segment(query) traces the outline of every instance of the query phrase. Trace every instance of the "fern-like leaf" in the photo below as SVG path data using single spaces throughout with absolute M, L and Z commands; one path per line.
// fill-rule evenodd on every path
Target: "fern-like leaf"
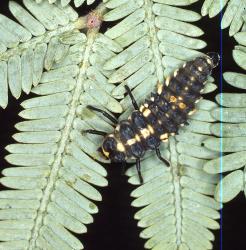
M 54 46 L 50 44 L 56 44 L 56 38 L 49 43 L 48 50 L 53 57 L 46 57 L 46 61 L 51 70 L 43 73 L 39 85 L 31 90 L 39 96 L 25 101 L 21 104 L 25 109 L 18 114 L 26 120 L 16 124 L 16 128 L 21 131 L 13 136 L 17 143 L 9 145 L 5 148 L 11 153 L 5 159 L 14 166 L 3 170 L 3 176 L 0 180 L 1 184 L 14 190 L 0 191 L 0 249 L 16 249 L 20 250 L 29 249 L 62 249 L 67 250 L 84 248 L 82 243 L 68 231 L 79 233 L 86 233 L 86 224 L 93 222 L 92 214 L 99 212 L 95 202 L 103 199 L 94 186 L 102 187 L 107 185 L 106 170 L 97 161 L 104 161 L 97 151 L 102 137 L 82 134 L 82 130 L 95 128 L 105 131 L 112 131 L 112 125 L 102 117 L 86 108 L 87 103 L 96 106 L 118 113 L 122 112 L 121 105 L 109 95 L 114 86 L 108 83 L 106 77 L 111 71 L 102 70 L 102 66 L 109 57 L 122 50 L 121 46 L 107 37 L 98 33 L 98 28 L 89 30 L 86 36 L 77 32 L 76 34 L 66 33 L 59 37 L 59 43 L 68 46 L 62 60 L 52 60 L 56 57 L 61 58 L 59 54 L 54 53 Z M 96 11 L 96 15 L 102 15 L 104 8 L 100 6 Z
M 76 12 L 69 6 L 62 8 L 57 5 L 50 6 L 47 2 L 37 5 L 33 0 L 22 0 L 27 10 L 17 3 L 12 1 L 9 4 L 10 11 L 19 22 L 19 23 L 13 21 L 7 17 L 0 15 L 0 79 L 1 77 L 0 86 L 1 90 L 0 97 L 0 106 L 4 108 L 8 105 L 8 88 L 15 98 L 19 98 L 22 90 L 26 93 L 30 92 L 32 85 L 36 86 L 39 82 L 43 72 L 43 68 L 50 70 L 53 63 L 62 60 L 68 50 L 68 44 L 60 42 L 60 37 L 69 32 L 79 32 L 77 28 L 82 28 L 82 24 Z M 77 33 L 77 39 L 85 40 L 85 35 Z
M 241 28 L 243 25 L 244 21 L 246 17 L 245 14 L 246 4 L 245 0 L 223 0 L 225 1 L 217 0 L 205 0 L 201 11 L 202 15 L 204 16 L 208 14 L 210 18 L 214 17 L 215 16 L 222 11 L 222 9 L 226 6 L 227 6 L 222 19 L 221 24 L 221 28 L 224 29 L 229 27 L 229 35 L 232 36 L 236 34 Z
M 219 223 L 215 221 L 220 217 L 219 211 L 221 205 L 212 197 L 219 179 L 219 175 L 210 175 L 203 171 L 204 163 L 219 156 L 219 152 L 215 152 L 206 148 L 203 144 L 204 140 L 212 137 L 209 127 L 214 120 L 209 111 L 218 105 L 210 101 L 202 100 L 198 106 L 198 111 L 189 122 L 189 126 L 181 129 L 178 136 L 171 138 L 168 145 L 164 145 L 161 149 L 162 154 L 170 159 L 171 167 L 167 168 L 155 155 L 150 154 L 142 161 L 141 166 L 144 184 L 134 190 L 131 195 L 135 198 L 132 205 L 136 207 L 143 207 L 135 214 L 135 218 L 139 221 L 138 226 L 145 228 L 139 236 L 148 240 L 145 245 L 146 248 L 155 250 L 166 249 L 212 249 L 213 235 L 209 229 L 219 229 Z M 206 46 L 205 42 L 197 38 L 202 35 L 203 31 L 191 23 L 200 19 L 200 15 L 192 11 L 178 7 L 190 4 L 195 1 L 142 0 L 134 1 L 129 0 L 122 2 L 111 0 L 105 4 L 111 10 L 104 15 L 104 21 L 122 20 L 112 28 L 106 31 L 105 35 L 117 42 L 125 49 L 107 61 L 103 69 L 114 70 L 109 78 L 109 82 L 114 83 L 121 82 L 111 93 L 115 98 L 123 98 L 121 102 L 124 112 L 119 119 L 126 118 L 132 110 L 131 101 L 128 96 L 124 97 L 125 92 L 124 85 L 127 84 L 132 90 L 135 98 L 140 103 L 154 90 L 158 81 L 162 82 L 166 76 L 173 74 L 173 70 L 188 60 L 202 54 L 199 50 Z M 134 185 L 140 185 L 135 167 L 128 169 L 129 182 Z M 205 93 L 213 91 L 216 87 L 211 76 L 205 86 Z
M 240 169 L 245 166 L 246 160 L 245 154 L 246 150 L 246 129 L 245 125 L 246 119 L 246 95 L 243 93 L 223 93 L 216 96 L 216 100 L 221 106 L 211 111 L 212 117 L 221 123 L 212 124 L 210 129 L 213 134 L 221 138 L 215 138 L 209 139 L 204 142 L 205 146 L 218 152 L 222 151 L 224 155 L 218 158 L 208 162 L 204 166 L 204 170 L 209 173 L 212 174 L 222 173 L 232 171 L 232 172 L 225 176 L 216 187 L 215 196 L 216 200 L 224 202 L 227 202 L 233 199 L 240 191 L 244 191 L 246 193 L 244 182 L 244 171 Z M 233 51 L 233 57 L 236 63 L 244 69 L 246 69 L 246 63 L 245 44 L 246 36 L 245 32 L 240 32 L 235 35 L 236 40 L 240 43 L 238 44 Z M 239 89 L 246 89 L 246 74 L 231 72 L 225 72 L 223 75 L 226 82 Z

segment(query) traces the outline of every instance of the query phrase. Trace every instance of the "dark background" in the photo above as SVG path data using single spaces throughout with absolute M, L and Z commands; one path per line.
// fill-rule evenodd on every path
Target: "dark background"
M 109 186 L 100 190 L 103 197 L 103 202 L 98 203 L 100 213 L 94 216 L 94 223 L 88 226 L 88 233 L 78 236 L 82 241 L 86 249 L 91 250 L 100 249 L 115 250 L 143 250 L 145 241 L 139 238 L 140 228 L 137 227 L 137 222 L 133 218 L 134 214 L 137 210 L 130 206 L 132 199 L 129 197 L 133 187 L 127 183 L 127 178 L 122 176 L 118 167 L 112 165 L 108 167 L 108 174 Z M 214 250 L 224 249 L 225 250 L 237 250 L 246 249 L 244 225 L 246 221 L 246 205 L 245 198 L 242 192 L 234 200 L 225 205 L 222 214 L 222 232 L 218 230 L 214 232 L 215 236 Z M 212 19 L 205 17 L 197 23 L 198 27 L 202 28 L 205 34 L 200 38 L 207 42 L 207 46 L 203 52 L 215 51 L 217 52 L 222 51 L 223 58 L 221 67 L 217 67 L 213 75 L 216 79 L 216 83 L 219 83 L 221 78 L 220 69 L 224 72 L 229 71 L 242 72 L 242 69 L 235 64 L 232 58 L 232 50 L 235 44 L 235 40 L 228 35 L 228 29 L 224 30 L 222 34 L 222 44 L 220 41 L 220 14 Z M 4 161 L 4 157 L 7 153 L 5 149 L 6 145 L 14 142 L 12 135 L 17 132 L 14 125 L 21 120 L 18 114 L 21 110 L 20 103 L 28 97 L 23 92 L 21 97 L 18 101 L 9 95 L 9 106 L 4 110 L 0 109 L 0 119 L 1 123 L 0 130 L 0 168 L 3 169 L 9 165 Z M 100 1 L 97 0 L 93 5 L 89 6 L 84 5 L 77 9 L 81 16 L 94 9 Z M 12 18 L 8 8 L 8 0 L 0 1 L 0 13 Z M 200 12 L 203 0 L 186 8 Z M 228 92 L 237 92 L 238 90 L 230 86 L 223 81 L 223 91 Z M 205 96 L 213 101 L 215 94 L 220 92 L 220 86 L 215 93 Z M 101 30 L 104 31 L 114 23 L 107 23 L 102 26 Z M 0 189 L 5 189 L 2 185 Z M 32 97 L 29 94 L 28 98 Z

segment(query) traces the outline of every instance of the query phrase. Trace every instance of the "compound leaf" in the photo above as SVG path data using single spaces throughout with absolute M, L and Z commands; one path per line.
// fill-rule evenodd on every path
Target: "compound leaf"
M 245 166 L 246 161 L 245 156 L 246 144 L 245 115 L 246 109 L 245 94 L 240 92 L 236 93 L 221 93 L 216 96 L 216 101 L 220 106 L 210 111 L 211 114 L 215 120 L 219 122 L 211 125 L 210 130 L 212 134 L 220 138 L 211 138 L 204 141 L 205 147 L 223 153 L 221 156 L 204 164 L 204 170 L 209 173 L 215 174 L 231 171 L 231 173 L 227 174 L 217 185 L 215 192 L 215 197 L 218 201 L 227 202 L 235 198 L 238 193 L 243 190 L 244 173 L 240 169 Z M 245 32 L 241 31 L 234 36 L 239 43 L 233 51 L 233 57 L 236 63 L 244 69 L 246 69 L 245 58 L 245 51 L 244 42 Z M 246 74 L 233 72 L 226 72 L 222 75 L 227 83 L 238 89 L 245 89 Z
M 213 17 L 220 13 L 225 6 L 227 6 L 222 19 L 221 24 L 221 28 L 224 29 L 228 27 L 229 27 L 229 36 L 233 36 L 240 30 L 244 23 L 245 16 L 245 12 L 246 4 L 244 0 L 223 0 L 225 1 L 217 0 L 205 0 L 201 11 L 202 15 L 204 16 L 208 14 L 211 19 Z
M 144 228 L 139 237 L 146 239 L 145 248 L 154 250 L 161 249 L 212 249 L 212 242 L 215 238 L 209 229 L 219 229 L 219 224 L 216 220 L 220 217 L 219 211 L 220 205 L 213 197 L 220 176 L 204 173 L 203 166 L 206 162 L 219 157 L 219 152 L 211 150 L 205 147 L 204 143 L 206 139 L 213 138 L 210 127 L 216 119 L 209 112 L 218 106 L 214 103 L 203 99 L 197 106 L 198 112 L 189 120 L 189 126 L 182 128 L 177 136 L 170 138 L 170 142 L 161 148 L 162 155 L 170 161 L 172 167 L 168 168 L 152 154 L 147 154 L 146 158 L 142 161 L 141 166 L 144 183 L 135 189 L 131 195 L 134 199 L 132 206 L 140 208 L 134 217 L 139 221 L 138 226 Z M 202 35 L 203 31 L 192 23 L 202 18 L 198 13 L 180 7 L 197 1 L 155 1 L 129 0 L 124 1 L 110 0 L 105 5 L 111 10 L 104 15 L 104 21 L 119 21 L 116 25 L 106 31 L 105 35 L 109 37 L 121 45 L 125 49 L 108 59 L 103 69 L 112 71 L 108 82 L 120 84 L 112 90 L 113 97 L 122 99 L 120 102 L 124 111 L 120 119 L 127 118 L 132 110 L 130 97 L 125 95 L 124 85 L 128 85 L 138 103 L 143 102 L 155 88 L 158 81 L 163 82 L 165 77 L 172 75 L 174 70 L 190 59 L 202 54 L 199 50 L 205 47 L 206 43 L 197 37 Z M 129 182 L 134 185 L 140 185 L 137 172 L 135 166 L 127 170 Z M 203 92 L 208 93 L 217 88 L 210 76 Z
M 11 12 L 18 21 L 18 23 L 0 14 L 0 67 L 1 83 L 0 106 L 4 108 L 8 105 L 8 92 L 10 91 L 15 98 L 19 98 L 22 90 L 28 94 L 31 90 L 32 86 L 37 86 L 40 81 L 44 69 L 49 70 L 56 66 L 70 51 L 68 52 L 69 44 L 61 42 L 63 37 L 78 35 L 76 40 L 76 45 L 80 39 L 81 47 L 85 41 L 85 35 L 79 32 L 78 28 L 80 27 L 81 23 L 76 12 L 69 6 L 63 9 L 57 5 L 49 5 L 46 1 L 39 5 L 31 0 L 22 0 L 26 9 L 16 2 L 10 1 L 9 6 Z M 80 60 L 81 58 L 76 59 Z
M 122 108 L 119 102 L 110 95 L 114 86 L 106 81 L 110 71 L 103 69 L 104 63 L 109 57 L 122 50 L 121 46 L 104 35 L 98 33 L 98 29 L 89 29 L 86 35 L 75 29 L 76 19 L 75 22 L 46 33 L 34 38 L 35 51 L 44 51 L 43 63 L 46 71 L 40 74 L 39 84 L 31 88 L 31 85 L 24 85 L 38 96 L 28 99 L 20 104 L 24 109 L 18 114 L 25 120 L 15 124 L 19 132 L 13 135 L 16 143 L 7 146 L 6 149 L 9 153 L 5 160 L 13 166 L 3 170 L 3 176 L 0 180 L 1 184 L 13 190 L 0 191 L 0 248 L 5 250 L 12 249 L 22 250 L 27 249 L 82 249 L 83 245 L 72 233 L 86 233 L 86 225 L 93 222 L 93 215 L 98 212 L 98 206 L 94 203 L 103 199 L 96 187 L 105 187 L 108 183 L 106 178 L 107 172 L 100 162 L 106 162 L 97 151 L 101 141 L 101 137 L 82 133 L 87 129 L 96 129 L 108 132 L 113 130 L 112 126 L 105 117 L 88 109 L 87 104 L 98 106 L 103 109 L 118 113 L 122 112 Z M 37 67 L 41 68 L 40 55 L 35 55 L 33 47 L 24 50 L 21 56 L 27 61 L 34 58 Z M 6 86 L 7 68 L 7 62 L 1 62 L 0 67 L 4 74 L 0 74 L 1 91 Z M 26 1 L 37 11 L 45 6 L 53 9 L 58 7 L 44 2 L 40 5 Z M 45 39 L 40 45 L 35 42 L 40 39 Z M 30 77 L 30 71 L 26 66 L 27 76 Z M 30 81 L 26 80 L 26 84 L 30 84 Z M 17 58 L 14 63 L 18 62 Z

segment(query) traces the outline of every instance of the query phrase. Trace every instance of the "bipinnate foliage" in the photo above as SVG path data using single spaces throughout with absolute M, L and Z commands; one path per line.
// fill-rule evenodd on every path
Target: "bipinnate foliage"
M 102 187 L 107 185 L 106 172 L 103 166 L 95 160 L 104 161 L 97 151 L 100 141 L 96 136 L 83 135 L 82 130 L 96 127 L 106 131 L 112 131 L 112 126 L 101 117 L 86 109 L 87 104 L 97 105 L 118 113 L 122 111 L 121 105 L 109 95 L 114 85 L 107 83 L 106 77 L 110 72 L 102 69 L 102 65 L 106 59 L 123 48 L 105 35 L 98 33 L 98 27 L 89 29 L 86 35 L 80 32 L 75 28 L 80 19 L 76 18 L 73 23 L 67 24 L 66 28 L 59 26 L 54 18 L 53 31 L 45 31 L 34 40 L 24 43 L 25 49 L 24 53 L 17 47 L 2 53 L 3 56 L 16 50 L 17 56 L 20 61 L 20 53 L 24 54 L 26 50 L 33 54 L 34 48 L 42 48 L 42 56 L 37 56 L 34 63 L 40 65 L 38 85 L 33 87 L 31 91 L 38 95 L 21 103 L 24 109 L 19 115 L 26 120 L 16 124 L 16 128 L 21 132 L 12 135 L 17 143 L 6 146 L 7 151 L 11 154 L 6 156 L 6 160 L 14 166 L 3 170 L 4 177 L 0 178 L 0 183 L 13 190 L 0 191 L 0 249 L 65 249 L 82 249 L 84 245 L 70 232 L 79 233 L 86 233 L 86 224 L 93 222 L 92 215 L 98 212 L 98 208 L 93 201 L 99 201 L 103 198 L 94 186 Z M 29 3 L 42 13 L 44 6 L 49 6 L 47 2 L 40 5 L 24 0 L 24 3 Z M 105 8 L 99 6 L 95 14 L 101 16 Z M 50 5 L 51 11 L 59 9 L 56 5 Z M 62 11 L 69 10 L 68 14 L 74 12 L 69 6 Z M 21 9 L 23 20 L 27 12 Z M 67 17 L 59 15 L 60 22 Z M 8 66 L 6 62 L 2 62 L 2 65 Z M 44 64 L 46 71 L 42 73 Z M 31 71 L 34 77 L 35 71 Z M 31 89 L 32 82 L 28 88 Z
M 79 33 L 78 28 L 81 28 L 80 20 L 78 18 L 78 14 L 69 6 L 62 8 L 57 5 L 50 5 L 46 2 L 38 5 L 32 0 L 23 0 L 26 9 L 16 2 L 9 1 L 9 9 L 18 22 L 13 21 L 7 17 L 0 15 L 0 23 L 1 21 L 0 33 L 0 106 L 4 108 L 8 105 L 8 90 L 15 98 L 19 98 L 22 90 L 28 94 L 33 86 L 37 86 L 40 81 L 44 69 L 50 70 L 54 62 L 58 63 L 62 61 L 68 52 L 69 48 L 69 41 L 62 42 L 60 38 L 64 38 L 74 35 L 78 41 L 84 42 L 86 38 L 84 34 Z
M 213 17 L 220 13 L 225 6 L 226 6 L 221 22 L 221 28 L 224 29 L 229 27 L 229 34 L 230 36 L 234 36 L 237 32 L 239 32 L 243 25 L 245 29 L 245 22 L 246 18 L 245 14 L 246 4 L 245 0 L 222 0 L 224 1 L 218 0 L 205 0 L 203 4 L 201 12 L 203 16 L 207 15 L 207 13 L 211 19 Z
M 197 107 L 198 111 L 189 121 L 189 125 L 181 129 L 178 136 L 170 138 L 169 143 L 161 149 L 162 154 L 169 158 L 172 167 L 168 168 L 153 154 L 148 156 L 142 162 L 142 172 L 144 180 L 144 184 L 136 188 L 131 194 L 135 199 L 132 204 L 140 209 L 135 215 L 135 219 L 139 220 L 138 226 L 145 228 L 139 236 L 146 240 L 145 248 L 157 250 L 164 249 L 212 249 L 213 233 L 209 231 L 220 227 L 216 219 L 220 218 L 219 210 L 221 205 L 213 198 L 216 185 L 219 180 L 219 175 L 211 175 L 203 171 L 203 165 L 207 162 L 218 157 L 220 152 L 212 151 L 204 146 L 203 141 L 213 137 L 209 127 L 216 121 L 209 112 L 219 105 L 207 100 L 201 100 Z M 163 82 L 164 78 L 171 74 L 186 61 L 202 54 L 199 50 L 205 47 L 206 43 L 197 37 L 203 34 L 202 30 L 192 23 L 202 18 L 199 14 L 193 11 L 187 10 L 179 6 L 190 4 L 190 1 L 181 1 L 175 2 L 175 6 L 171 6 L 171 1 L 133 1 L 129 0 L 122 4 L 117 1 L 110 1 L 105 4 L 111 10 L 104 15 L 104 20 L 109 21 L 121 20 L 115 26 L 106 31 L 105 35 L 117 42 L 125 49 L 107 61 L 103 69 L 114 70 L 108 81 L 112 83 L 121 82 L 111 93 L 116 98 L 123 98 L 121 102 L 124 112 L 119 119 L 126 118 L 132 110 L 131 102 L 128 96 L 123 99 L 125 92 L 124 85 L 127 84 L 132 90 L 134 96 L 140 104 L 155 88 L 157 81 Z M 135 166 L 127 171 L 130 184 L 139 185 L 139 181 Z M 204 93 L 208 93 L 217 88 L 211 76 L 205 86 Z
M 103 198 L 95 187 L 107 186 L 106 173 L 102 163 L 109 163 L 102 158 L 97 150 L 103 140 L 100 136 L 86 134 L 82 131 L 90 128 L 112 133 L 114 127 L 105 117 L 86 108 L 89 104 L 120 115 L 120 119 L 126 118 L 133 110 L 130 99 L 126 94 L 124 85 L 128 84 L 139 104 L 155 89 L 157 81 L 162 82 L 186 61 L 202 54 L 207 43 L 200 38 L 204 32 L 193 23 L 201 19 L 201 14 L 184 8 L 199 0 L 116 0 L 104 1 L 97 9 L 85 17 L 80 17 L 68 4 L 71 0 L 36 0 L 23 0 L 25 8 L 10 0 L 10 9 L 18 22 L 13 21 L 0 14 L 0 105 L 5 108 L 8 102 L 8 88 L 15 98 L 19 98 L 22 90 L 27 93 L 32 92 L 38 96 L 20 103 L 23 108 L 19 115 L 25 120 L 15 125 L 20 132 L 13 135 L 17 143 L 6 146 L 9 154 L 5 159 L 14 166 L 4 169 L 0 183 L 13 190 L 0 191 L 0 249 L 60 249 L 82 249 L 83 245 L 72 233 L 86 233 L 86 224 L 93 222 L 92 214 L 99 212 L 95 203 Z M 171 137 L 168 143 L 162 145 L 161 152 L 171 163 L 170 169 L 149 152 L 142 161 L 143 184 L 137 187 L 131 194 L 134 199 L 132 205 L 140 209 L 135 215 L 139 227 L 144 228 L 139 237 L 146 239 L 145 248 L 156 250 L 168 249 L 191 250 L 204 250 L 213 248 L 212 243 L 214 236 L 211 230 L 218 229 L 220 225 L 217 221 L 220 217 L 221 201 L 228 201 L 244 188 L 244 174 L 242 170 L 237 170 L 245 165 L 245 94 L 227 94 L 218 95 L 216 99 L 217 103 L 204 99 L 197 104 L 197 111 L 189 120 L 189 125 L 181 128 L 178 135 Z M 231 0 L 228 5 L 222 21 L 224 29 L 230 25 L 230 35 L 234 35 L 239 44 L 232 53 L 236 63 L 245 69 L 245 32 L 244 13 L 240 12 L 244 2 Z M 229 84 L 238 88 L 245 89 L 245 73 L 225 72 L 224 77 Z M 202 10 L 202 15 L 214 16 L 220 12 L 219 0 L 209 1 L 205 0 Z M 135 167 L 131 167 L 126 173 L 131 184 L 140 185 Z M 218 87 L 210 76 L 202 93 L 210 93 Z M 103 34 L 99 32 L 101 20 L 117 23 Z M 220 182 L 219 173 L 233 171 Z M 79 6 L 86 1 L 73 0 L 74 6 Z M 223 183 L 223 197 L 220 197 L 221 189 Z M 221 117 L 221 106 L 225 106 L 223 113 Z M 87 0 L 87 5 L 95 2 Z M 223 168 L 219 167 L 223 159 Z

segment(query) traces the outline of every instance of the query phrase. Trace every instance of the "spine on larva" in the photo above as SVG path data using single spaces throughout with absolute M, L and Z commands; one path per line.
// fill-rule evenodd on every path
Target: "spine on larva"
M 200 100 L 204 85 L 213 68 L 217 65 L 211 56 L 201 56 L 184 64 L 181 68 L 177 69 L 172 76 L 168 77 L 163 84 L 158 83 L 156 93 L 151 93 L 151 97 L 144 102 L 140 107 L 139 110 L 134 110 L 128 119 L 119 122 L 113 133 L 106 136 L 102 146 L 102 151 L 105 156 L 115 162 L 122 162 L 129 158 L 140 159 L 147 150 L 153 150 L 157 149 L 162 141 L 167 141 L 169 136 L 177 134 L 180 127 L 186 124 L 189 115 L 193 114 L 195 110 L 195 104 Z

